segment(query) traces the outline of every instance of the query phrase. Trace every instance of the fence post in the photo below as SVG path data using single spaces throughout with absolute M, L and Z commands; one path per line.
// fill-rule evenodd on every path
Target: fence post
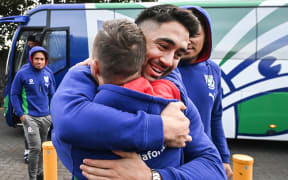
M 43 169 L 44 175 L 43 173 L 44 179 L 45 180 L 57 180 L 57 155 L 56 150 L 53 145 L 52 142 L 53 141 L 47 141 L 42 144 L 43 152 Z
M 253 167 L 254 159 L 250 156 L 242 154 L 235 154 L 232 156 L 233 164 L 233 180 L 252 180 L 253 178 Z

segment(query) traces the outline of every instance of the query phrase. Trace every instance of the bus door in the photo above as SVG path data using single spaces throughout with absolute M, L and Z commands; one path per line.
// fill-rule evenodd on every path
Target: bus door
M 14 77 L 21 67 L 28 62 L 29 58 L 29 51 L 31 47 L 28 44 L 28 37 L 34 37 L 34 45 L 39 45 L 41 44 L 40 39 L 42 30 L 43 32 L 43 27 L 22 27 L 24 28 L 19 28 L 15 35 L 13 39 L 13 43 L 10 49 L 7 60 L 6 65 L 6 70 L 5 75 L 7 80 L 4 92 L 4 114 L 8 125 L 10 126 L 14 126 L 19 125 L 20 121 L 14 114 L 13 111 L 9 96 L 10 96 L 11 87 Z
M 8 57 L 6 62 L 5 75 L 5 86 L 3 95 L 4 97 L 4 116 L 6 117 L 7 123 L 10 126 L 15 126 L 15 124 L 13 121 L 12 114 L 12 110 L 11 105 L 9 101 L 9 94 L 11 87 L 12 72 L 13 54 L 13 47 L 15 46 L 16 42 L 17 41 L 13 41 L 12 44 L 11 48 L 9 50 Z M 29 16 L 11 16 L 9 17 L 1 17 L 0 19 L 0 23 L 16 23 L 20 24 L 20 27 L 19 26 L 14 35 L 13 40 L 17 37 L 19 33 L 19 29 L 21 29 L 21 24 L 26 24 L 29 20 Z

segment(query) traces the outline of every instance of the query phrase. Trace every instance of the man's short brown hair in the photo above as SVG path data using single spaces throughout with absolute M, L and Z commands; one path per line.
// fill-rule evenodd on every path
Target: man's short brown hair
M 136 73 L 136 72 L 140 72 L 145 59 L 146 51 L 146 44 L 145 37 L 140 28 L 134 23 L 126 19 L 116 19 L 103 22 L 102 28 L 97 34 L 96 39 L 95 37 L 92 53 L 92 58 L 98 60 L 99 64 L 100 75 L 106 80 L 110 82 L 120 78 L 126 78 Z

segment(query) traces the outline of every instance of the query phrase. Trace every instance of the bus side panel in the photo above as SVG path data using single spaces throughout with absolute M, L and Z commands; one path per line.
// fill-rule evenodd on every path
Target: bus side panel
M 288 23 L 286 15 L 287 7 L 260 7 L 258 8 L 230 8 L 226 9 L 222 8 L 208 8 L 207 10 L 211 17 L 213 22 L 213 52 L 212 57 L 220 66 L 222 70 L 222 84 L 224 92 L 223 99 L 223 124 L 227 137 L 235 138 L 288 140 L 288 114 L 284 107 L 288 105 L 287 85 L 288 79 L 288 35 L 287 31 L 288 27 Z M 235 18 L 228 21 L 226 18 L 231 16 Z
M 288 126 L 288 114 L 286 108 L 288 105 L 288 90 L 287 86 L 288 78 L 288 35 L 287 30 L 288 28 L 287 7 L 261 7 L 257 9 L 257 15 L 258 19 L 257 24 L 258 28 L 257 39 L 257 62 L 254 62 L 255 70 L 258 76 L 250 76 L 249 81 L 251 85 L 250 91 L 248 93 L 255 97 L 253 97 L 244 102 L 239 105 L 240 114 L 239 117 L 240 121 L 239 128 L 239 134 L 245 136 L 252 137 L 259 137 L 264 139 L 287 140 Z
M 238 112 L 237 108 L 242 96 L 237 86 L 239 82 L 246 81 L 243 79 L 238 79 L 237 75 L 242 69 L 241 63 L 245 62 L 248 59 L 255 60 L 256 44 L 256 10 L 253 8 L 224 8 L 219 7 L 215 8 L 206 8 L 206 9 L 210 16 L 212 21 L 212 37 L 213 49 L 211 57 L 221 67 L 222 73 L 222 82 L 221 80 L 223 91 L 223 125 L 226 137 L 231 138 L 237 138 L 238 120 Z
M 253 98 L 250 100 L 245 101 L 239 105 L 238 111 L 240 111 L 239 117 L 240 117 L 239 129 L 239 134 L 244 135 L 266 136 L 273 135 L 278 135 L 282 134 L 287 133 L 287 118 L 288 120 L 287 106 L 288 92 L 275 92 L 273 93 L 269 93 Z

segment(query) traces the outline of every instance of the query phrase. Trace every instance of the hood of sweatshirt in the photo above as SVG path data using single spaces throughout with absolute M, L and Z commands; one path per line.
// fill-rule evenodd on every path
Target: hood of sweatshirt
M 30 64 L 33 68 L 34 67 L 32 63 L 32 55 L 37 52 L 43 52 L 45 56 L 45 66 L 47 65 L 49 56 L 48 53 L 48 51 L 44 48 L 40 46 L 34 46 L 29 52 L 29 62 L 28 60 L 29 66 Z
M 212 49 L 212 35 L 211 26 L 211 22 L 210 18 L 208 14 L 203 8 L 196 6 L 185 6 L 181 8 L 184 8 L 192 11 L 195 16 L 198 17 L 200 16 L 200 18 L 197 18 L 200 20 L 205 32 L 205 42 L 202 50 L 200 53 L 198 59 L 193 63 L 197 63 L 208 60 L 210 57 Z

